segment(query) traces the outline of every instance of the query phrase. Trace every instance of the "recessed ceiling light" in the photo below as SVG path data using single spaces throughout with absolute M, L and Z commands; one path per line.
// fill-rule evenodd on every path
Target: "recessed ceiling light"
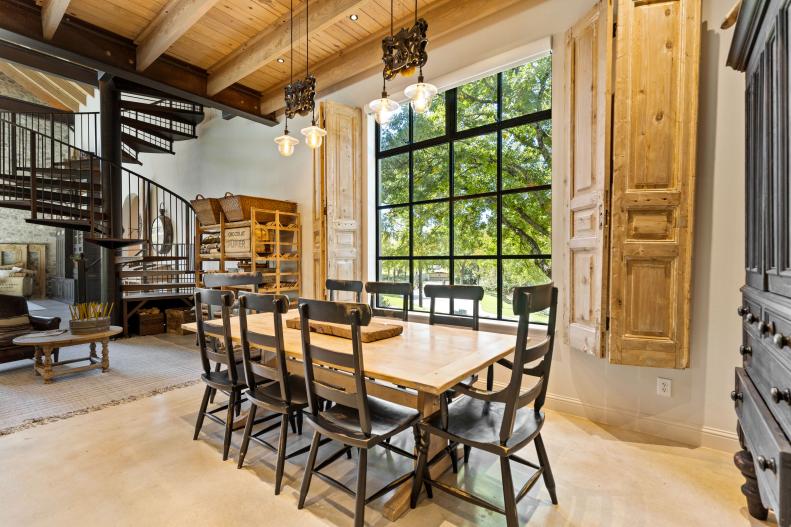
M 277 58 L 277 62 L 282 64 L 283 63 L 285 62 L 285 59 L 281 57 L 279 58 Z
M 359 17 L 358 16 L 357 14 L 352 14 L 348 17 L 353 21 L 357 21 Z

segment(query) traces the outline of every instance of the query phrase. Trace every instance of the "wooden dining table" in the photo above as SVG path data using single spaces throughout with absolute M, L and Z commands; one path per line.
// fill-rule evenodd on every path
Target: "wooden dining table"
M 405 322 L 390 318 L 373 317 L 372 323 L 402 325 L 404 331 L 398 336 L 363 344 L 364 373 L 368 377 L 367 390 L 369 395 L 417 409 L 424 418 L 439 410 L 440 398 L 450 388 L 513 352 L 516 339 L 513 335 L 416 322 Z M 299 318 L 298 312 L 292 311 L 284 316 L 283 330 L 285 350 L 289 359 L 289 371 L 303 375 L 301 334 L 298 329 L 287 328 L 286 319 Z M 392 522 L 409 509 L 411 485 L 408 481 L 385 497 L 383 514 Z M 351 354 L 351 341 L 345 338 L 312 332 L 311 343 L 330 350 Z M 272 314 L 250 314 L 248 318 L 248 334 L 274 335 L 273 318 Z M 347 374 L 328 368 L 314 368 L 315 379 L 346 387 L 352 387 L 353 379 Z M 433 479 L 450 468 L 450 459 L 446 456 L 430 467 Z M 232 341 L 240 343 L 239 317 L 231 317 Z M 435 437 L 431 442 L 430 458 L 445 447 L 447 442 Z M 182 326 L 186 331 L 197 332 L 197 323 L 189 323 Z M 214 319 L 204 324 L 222 326 L 222 320 Z

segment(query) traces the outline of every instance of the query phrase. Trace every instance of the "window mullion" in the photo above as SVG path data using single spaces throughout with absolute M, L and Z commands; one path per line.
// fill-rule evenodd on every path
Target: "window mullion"
M 498 126 L 497 135 L 497 172 L 496 176 L 497 194 L 497 250 L 496 275 L 497 319 L 503 319 L 502 305 L 503 303 L 503 276 L 502 253 L 502 101 L 502 73 L 498 73 L 497 78 L 497 122 Z

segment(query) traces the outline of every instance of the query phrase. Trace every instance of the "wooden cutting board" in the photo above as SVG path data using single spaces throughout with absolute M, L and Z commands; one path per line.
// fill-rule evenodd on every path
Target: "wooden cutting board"
M 367 343 L 394 337 L 400 335 L 403 331 L 403 326 L 395 324 L 388 324 L 372 322 L 367 326 L 361 326 L 361 339 L 363 343 Z M 323 322 L 311 321 L 310 326 L 312 331 L 317 333 L 335 336 L 348 339 L 351 339 L 351 326 Z M 300 329 L 301 320 L 297 318 L 286 319 L 287 327 L 293 329 Z

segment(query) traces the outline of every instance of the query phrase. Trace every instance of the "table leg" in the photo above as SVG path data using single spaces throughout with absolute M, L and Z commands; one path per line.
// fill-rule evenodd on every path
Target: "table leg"
M 413 481 L 411 479 L 394 490 L 390 497 L 384 505 L 383 515 L 390 521 L 395 521 L 409 509 Z M 421 417 L 424 418 L 439 410 L 439 396 L 419 392 L 418 397 L 418 408 L 421 413 Z M 429 468 L 431 479 L 437 479 L 452 466 L 448 456 L 444 456 Z M 437 436 L 432 436 L 429 447 L 428 460 L 432 459 L 436 454 L 447 447 L 447 441 Z M 415 454 L 419 454 L 416 445 Z
M 106 372 L 109 368 L 109 339 L 105 339 L 101 341 L 102 347 L 102 372 Z
M 36 346 L 34 349 L 34 373 L 36 376 L 40 376 L 39 369 L 43 366 L 42 359 L 42 353 L 40 347 Z
M 45 384 L 48 384 L 52 382 L 53 375 L 52 366 L 52 348 L 48 347 L 44 347 L 42 350 L 44 355 L 44 361 L 43 374 L 42 374 Z

